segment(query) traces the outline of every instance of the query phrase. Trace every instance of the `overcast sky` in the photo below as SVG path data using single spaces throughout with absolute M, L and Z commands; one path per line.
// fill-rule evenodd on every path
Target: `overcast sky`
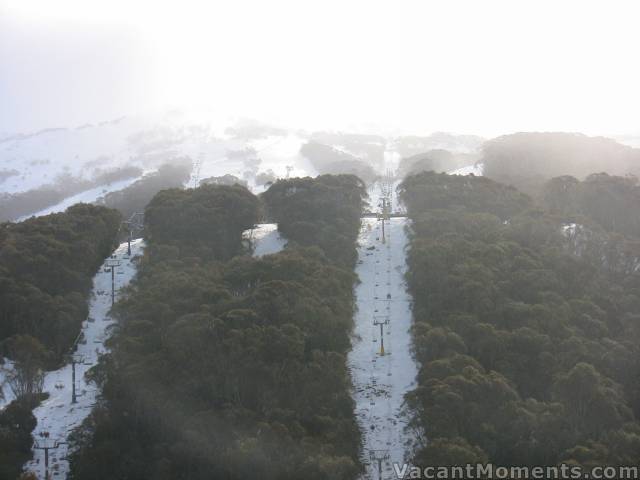
M 539 0 L 357 1 L 353 0 L 231 1 L 39 0 L 0 0 L 0 132 L 28 131 L 57 126 L 73 126 L 145 111 L 183 106 L 251 117 L 307 128 L 344 128 L 372 124 L 419 133 L 441 130 L 488 135 L 527 130 L 561 130 L 608 134 L 640 133 L 639 1 Z

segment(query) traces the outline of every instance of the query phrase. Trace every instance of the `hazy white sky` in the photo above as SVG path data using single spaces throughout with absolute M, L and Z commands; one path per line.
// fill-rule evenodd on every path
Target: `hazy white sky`
M 354 0 L 232 1 L 38 0 L 0 0 L 0 132 L 26 131 L 55 126 L 72 126 L 152 109 L 184 106 L 258 118 L 308 128 L 337 128 L 370 124 L 422 133 L 439 130 L 488 135 L 525 130 L 567 130 L 591 133 L 640 133 L 639 1 L 525 0 L 358 1 Z

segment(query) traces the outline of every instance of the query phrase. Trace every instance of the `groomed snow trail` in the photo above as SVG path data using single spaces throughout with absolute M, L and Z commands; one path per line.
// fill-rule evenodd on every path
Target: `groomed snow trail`
M 47 372 L 44 381 L 44 391 L 49 393 L 50 397 L 33 411 L 37 419 L 37 425 L 32 434 L 37 446 L 53 445 L 58 442 L 66 442 L 69 435 L 90 414 L 99 393 L 97 385 L 85 380 L 84 374 L 97 363 L 99 356 L 107 352 L 104 342 L 111 336 L 111 328 L 115 322 L 109 315 L 111 304 L 111 288 L 112 276 L 105 263 L 94 278 L 88 318 L 83 322 L 81 339 L 78 343 L 75 353 L 77 357 L 82 357 L 82 361 L 76 364 L 76 381 L 77 403 L 72 404 L 72 365 L 68 364 L 55 371 Z M 108 260 L 119 260 L 122 266 L 116 267 L 115 281 L 116 291 L 130 283 L 137 270 L 135 258 L 141 254 L 144 247 L 142 239 L 131 241 L 131 257 L 127 253 L 127 243 L 122 243 Z M 51 479 L 66 479 L 69 466 L 67 458 L 68 447 L 65 443 L 61 443 L 58 447 L 49 451 L 49 471 Z M 34 458 L 25 465 L 25 470 L 35 472 L 39 478 L 45 478 L 45 455 L 44 450 L 34 449 Z M 48 432 L 48 438 L 40 437 L 44 432 Z
M 89 189 L 68 197 L 58 203 L 36 212 L 19 217 L 15 222 L 22 222 L 32 217 L 38 217 L 55 213 L 63 212 L 68 208 L 78 203 L 95 203 L 99 198 L 104 196 L 109 193 L 121 190 L 131 185 L 141 177 L 133 177 L 127 179 L 114 182 Z
M 358 249 L 359 259 L 356 270 L 361 282 L 356 288 L 357 311 L 355 317 L 353 345 L 348 360 L 354 386 L 353 397 L 356 403 L 356 413 L 363 439 L 362 459 L 366 466 L 364 480 L 398 479 L 393 467 L 394 462 L 402 465 L 410 453 L 413 436 L 406 428 L 409 417 L 405 411 L 404 395 L 414 388 L 418 369 L 412 356 L 410 330 L 412 323 L 411 300 L 405 285 L 407 234 L 405 230 L 408 220 L 404 218 L 392 218 L 385 222 L 385 240 L 383 244 L 381 220 L 363 217 Z M 380 354 L 382 341 L 380 326 L 373 323 L 384 323 L 383 328 L 384 355 Z M 371 191 L 373 209 L 377 206 L 377 196 Z
M 252 253 L 254 257 L 259 257 L 280 252 L 283 249 L 287 242 L 280 234 L 278 230 L 278 225 L 274 223 L 267 224 L 256 224 L 253 229 L 243 231 L 243 238 L 251 243 L 254 251 Z

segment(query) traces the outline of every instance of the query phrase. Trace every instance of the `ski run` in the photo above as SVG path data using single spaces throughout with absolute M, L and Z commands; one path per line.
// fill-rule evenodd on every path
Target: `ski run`
M 385 220 L 374 218 L 363 218 L 359 237 L 357 273 L 360 281 L 355 290 L 357 306 L 352 347 L 348 360 L 353 382 L 353 396 L 356 406 L 356 416 L 362 435 L 362 460 L 366 468 L 364 479 L 397 479 L 392 463 L 402 463 L 410 455 L 413 437 L 407 428 L 408 418 L 404 403 L 404 395 L 415 386 L 417 367 L 411 353 L 411 339 L 410 330 L 412 323 L 411 300 L 406 288 L 404 277 L 406 271 L 407 219 L 403 217 L 392 218 Z M 390 198 L 394 206 L 398 203 L 394 197 L 396 185 L 380 183 L 372 186 L 370 193 L 372 210 L 377 208 L 380 197 Z
M 111 268 L 115 268 L 114 278 L 116 291 L 129 284 L 136 273 L 137 258 L 142 254 L 145 243 L 140 239 L 131 242 L 131 256 L 127 253 L 127 242 L 120 245 L 95 276 L 89 307 L 89 316 L 83 323 L 82 329 L 73 355 L 75 362 L 76 403 L 72 403 L 72 364 L 70 363 L 55 371 L 46 372 L 43 391 L 50 395 L 33 412 L 37 420 L 37 425 L 32 433 L 34 440 L 33 458 L 25 466 L 25 470 L 34 472 L 38 478 L 47 478 L 45 474 L 45 447 L 50 448 L 48 454 L 50 479 L 66 479 L 69 467 L 67 439 L 70 433 L 90 414 L 99 393 L 97 385 L 85 379 L 85 373 L 98 362 L 99 357 L 106 352 L 105 341 L 111 336 L 111 328 L 115 322 L 110 316 L 112 279 Z M 110 264 L 120 264 L 115 267 L 109 267 Z

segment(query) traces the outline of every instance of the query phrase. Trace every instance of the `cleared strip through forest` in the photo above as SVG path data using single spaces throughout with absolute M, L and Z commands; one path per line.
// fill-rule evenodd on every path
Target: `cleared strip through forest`
M 406 228 L 408 219 L 389 215 L 389 219 L 381 220 L 366 217 L 362 219 L 356 272 L 360 280 L 355 292 L 357 305 L 352 352 L 348 356 L 354 386 L 353 397 L 356 404 L 356 414 L 363 438 L 362 460 L 366 467 L 365 479 L 386 479 L 397 478 L 392 466 L 394 462 L 402 462 L 410 452 L 413 435 L 408 431 L 404 400 L 405 393 L 415 387 L 417 368 L 412 357 L 410 329 L 412 321 L 411 300 L 406 288 L 404 277 L 406 270 L 405 248 L 408 242 Z M 388 192 L 390 201 L 394 198 L 390 187 L 376 184 L 370 193 L 373 208 L 377 206 L 377 189 Z

